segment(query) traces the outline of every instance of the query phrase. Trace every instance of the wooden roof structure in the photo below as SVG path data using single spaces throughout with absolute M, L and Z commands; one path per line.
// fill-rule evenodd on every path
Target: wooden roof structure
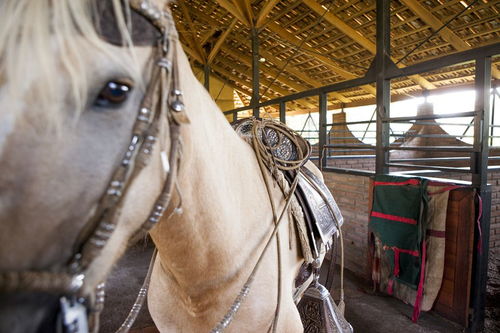
M 252 95 L 252 31 L 258 31 L 260 67 L 260 100 L 262 101 L 317 87 L 364 76 L 371 64 L 376 52 L 376 17 L 375 0 L 180 0 L 172 5 L 181 41 L 194 66 L 210 66 L 211 74 L 235 90 L 247 106 Z M 458 52 L 500 42 L 500 0 L 391 0 L 391 58 L 399 68 Z M 432 91 L 452 87 L 472 85 L 474 81 L 474 63 L 463 63 L 431 72 L 393 80 L 391 86 L 394 100 L 421 95 L 424 90 Z M 374 103 L 375 88 L 372 84 L 330 94 L 330 106 L 354 106 Z M 294 106 L 303 112 L 316 111 L 318 103 L 317 99 L 302 99 Z M 500 56 L 493 59 L 493 79 L 500 79 Z

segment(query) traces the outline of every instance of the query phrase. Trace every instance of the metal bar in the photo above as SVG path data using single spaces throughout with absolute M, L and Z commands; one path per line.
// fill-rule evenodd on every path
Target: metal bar
M 459 173 L 463 173 L 467 174 L 471 172 L 469 168 L 466 169 L 453 167 L 445 167 L 426 165 L 402 164 L 404 163 L 388 163 L 387 165 L 391 167 L 407 168 L 412 169 L 423 169 L 434 170 L 450 172 Z
M 332 139 L 334 140 L 342 140 L 349 139 L 353 139 L 353 137 L 352 136 L 348 137 L 337 137 L 337 136 Z M 376 137 L 366 137 L 368 138 L 364 138 L 367 139 L 376 139 Z
M 493 97 L 491 109 L 491 114 L 490 133 L 490 141 L 489 145 L 492 146 L 493 144 L 494 126 L 495 128 L 494 122 L 495 124 L 495 108 L 496 98 L 498 93 L 496 91 L 496 87 L 494 87 L 492 93 Z
M 475 106 L 476 110 L 480 110 L 475 116 L 474 121 L 474 148 L 476 149 L 476 153 L 471 159 L 472 164 L 471 167 L 473 171 L 472 180 L 473 186 L 481 187 L 486 185 L 487 179 L 486 169 L 488 152 L 489 147 L 488 142 L 488 126 L 490 123 L 490 101 L 491 79 L 491 58 L 482 57 L 476 60 L 475 91 L 476 89 L 476 102 Z
M 488 135 L 490 120 L 491 61 L 491 57 L 482 56 L 476 60 L 475 86 L 476 94 L 476 102 L 475 106 L 476 110 L 482 110 L 475 116 L 474 133 L 475 137 L 474 142 L 474 146 L 477 152 L 471 155 L 472 185 L 478 188 L 480 195 L 483 199 L 482 212 L 480 223 L 482 233 L 481 237 L 476 237 L 476 244 L 483 250 L 475 252 L 474 262 L 473 283 L 473 287 L 471 291 L 471 302 L 474 310 L 471 322 L 471 328 L 473 332 L 482 330 L 484 326 L 486 287 L 488 264 L 489 241 L 491 206 L 491 187 L 487 185 L 488 157 L 489 152 Z M 475 231 L 475 235 L 478 236 L 479 231 Z
M 463 138 L 466 137 L 466 133 L 468 132 L 470 128 L 473 125 L 474 121 L 474 117 L 470 122 L 466 129 L 465 129 L 463 133 L 460 137 L 461 140 Z
M 364 132 L 364 130 L 331 130 L 331 132 L 343 133 L 358 132 Z M 370 133 L 376 133 L 376 131 L 370 131 Z
M 280 122 L 286 124 L 286 102 L 280 102 L 279 105 L 279 112 Z
M 457 123 L 451 123 L 433 122 L 420 122 L 416 121 L 414 122 L 408 122 L 408 123 L 416 125 L 420 125 L 437 126 L 441 126 L 445 125 L 454 126 L 469 126 L 469 124 Z M 400 123 L 407 123 L 405 122 L 397 122 Z
M 371 120 L 369 121 L 362 121 L 348 122 L 344 122 L 334 123 L 326 124 L 323 126 L 336 126 L 349 125 L 360 124 L 375 123 L 376 121 Z
M 252 57 L 252 93 L 251 100 L 250 104 L 253 110 L 253 116 L 257 118 L 260 116 L 260 109 L 258 105 L 260 101 L 259 88 L 260 84 L 259 79 L 259 45 L 258 30 L 254 26 L 251 30 L 251 35 Z
M 345 149 L 342 151 L 344 151 L 348 152 L 353 150 L 360 151 L 374 151 L 375 149 L 375 147 L 371 148 L 373 147 L 354 146 L 338 145 L 340 146 L 324 146 L 325 148 L 330 149 L 336 149 L 336 151 L 341 151 L 337 149 Z
M 330 172 L 345 174 L 352 175 L 366 176 L 370 177 L 374 175 L 376 173 L 372 171 L 367 171 L 351 169 L 340 168 L 330 167 L 325 167 L 324 166 L 323 171 Z
M 335 149 L 334 153 L 352 153 L 353 151 L 353 149 Z M 360 149 L 354 148 L 356 151 L 357 152 L 364 151 L 369 152 L 367 151 L 373 152 L 373 149 L 359 148 Z M 342 156 L 352 156 L 350 155 L 339 155 Z M 372 156 L 372 155 L 366 155 L 368 156 Z
M 500 54 L 500 42 L 497 43 L 456 53 L 446 56 L 421 62 L 420 63 L 403 68 L 390 68 L 387 73 L 387 78 L 394 79 L 413 75 L 435 70 L 441 68 L 450 66 L 456 64 L 472 61 L 479 57 L 492 56 Z
M 389 156 L 386 149 L 389 145 L 389 124 L 381 120 L 390 118 L 390 91 L 391 93 L 390 80 L 386 77 L 387 64 L 390 59 L 390 5 L 388 0 L 376 0 L 376 51 L 375 60 L 376 78 L 376 93 L 377 115 L 376 129 L 377 133 L 376 148 L 376 158 L 375 169 L 377 175 L 387 174 L 389 170 L 386 164 Z
M 365 77 L 344 81 L 325 86 L 312 89 L 277 98 L 268 100 L 259 104 L 260 107 L 263 107 L 271 105 L 275 105 L 283 101 L 286 102 L 309 97 L 317 96 L 322 93 L 325 92 L 325 93 L 343 90 L 368 84 L 375 82 L 374 78 L 365 76 Z M 252 108 L 248 106 L 238 108 L 226 111 L 223 113 L 237 112 L 246 111 Z
M 376 149 L 377 148 L 368 144 L 360 143 L 358 144 L 354 143 L 352 144 L 336 144 L 326 145 L 323 147 L 330 148 L 340 148 L 338 147 L 346 148 L 350 147 L 354 148 L 359 147 L 363 147 L 372 149 Z
M 204 70 L 204 86 L 207 91 L 210 92 L 210 65 L 208 64 L 204 64 L 203 68 Z
M 326 156 L 324 153 L 324 148 L 326 144 L 327 138 L 327 133 L 326 126 L 323 125 L 327 123 L 327 109 L 328 97 L 327 93 L 320 93 L 319 96 L 319 144 L 318 142 L 319 148 L 319 152 L 321 152 L 321 159 L 320 163 L 322 168 L 326 166 Z
M 333 155 L 335 156 L 331 156 L 327 159 L 331 160 L 350 159 L 368 159 L 366 158 L 374 159 L 376 155 Z
M 361 141 L 363 141 L 365 139 L 366 135 L 369 130 L 370 125 L 373 121 L 373 119 L 375 116 L 377 109 L 378 108 L 375 108 L 372 114 L 370 119 L 370 123 L 368 123 L 362 137 Z
M 453 152 L 475 152 L 475 151 L 473 147 L 460 146 L 425 146 L 421 147 L 411 146 L 390 146 L 385 148 L 387 150 L 398 150 L 421 151 L 430 151 Z
M 396 137 L 409 137 L 416 138 L 414 137 L 429 138 L 456 138 L 461 137 L 459 138 L 470 137 L 474 137 L 470 135 L 469 136 L 461 135 L 438 134 L 414 134 L 408 133 L 406 134 L 392 134 L 389 136 Z
M 462 161 L 462 160 L 466 161 L 470 159 L 469 157 L 438 157 L 434 158 L 410 158 L 394 159 L 390 159 L 390 162 L 417 162 L 436 161 Z
M 433 119 L 452 118 L 458 118 L 473 117 L 477 115 L 477 111 L 470 111 L 468 112 L 464 112 L 445 114 L 435 114 L 429 115 L 415 116 L 401 117 L 387 118 L 382 121 L 386 122 L 402 122 L 414 120 L 429 120 Z

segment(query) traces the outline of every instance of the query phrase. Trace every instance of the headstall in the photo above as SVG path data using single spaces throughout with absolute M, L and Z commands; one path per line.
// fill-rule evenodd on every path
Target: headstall
M 0 293 L 39 292 L 54 294 L 60 296 L 60 309 L 65 332 L 80 333 L 98 331 L 98 318 L 104 302 L 104 284 L 99 284 L 92 295 L 84 295 L 83 292 L 89 267 L 101 254 L 117 226 L 119 213 L 123 207 L 125 195 L 139 174 L 149 163 L 159 134 L 161 119 L 166 116 L 169 124 L 170 150 L 167 160 L 166 152 L 162 152 L 164 169 L 168 174 L 160 194 L 157 198 L 147 219 L 137 232 L 146 232 L 158 223 L 170 203 L 176 181 L 181 149 L 180 132 L 181 125 L 190 122 L 185 112 L 176 60 L 176 42 L 177 36 L 173 27 L 173 20 L 169 11 L 159 9 L 148 0 L 129 0 L 130 8 L 148 20 L 158 31 L 159 38 L 156 42 L 155 57 L 150 81 L 133 127 L 130 142 L 120 164 L 114 171 L 106 189 L 100 200 L 93 216 L 86 225 L 94 228 L 82 241 L 69 264 L 61 271 L 20 271 L 0 272 Z

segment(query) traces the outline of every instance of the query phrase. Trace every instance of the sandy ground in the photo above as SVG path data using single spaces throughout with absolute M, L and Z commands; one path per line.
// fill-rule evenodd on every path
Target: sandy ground
M 351 274 L 346 273 L 345 289 L 346 301 L 346 318 L 352 325 L 356 332 L 410 333 L 431 332 L 456 333 L 463 332 L 462 328 L 432 312 L 423 313 L 417 325 L 411 322 L 412 307 L 405 304 L 391 297 L 371 294 L 371 287 Z M 107 284 L 107 296 L 105 308 L 101 318 L 101 333 L 113 333 L 120 325 L 126 316 L 134 301 L 147 270 L 153 247 L 140 244 L 131 248 L 117 265 Z M 492 253 L 490 263 L 486 307 L 485 333 L 500 333 L 500 256 Z M 134 326 L 134 333 L 150 333 L 157 332 L 147 310 L 146 304 Z M 335 280 L 334 298 L 338 298 L 338 276 Z
M 500 251 L 495 252 L 490 250 L 490 255 L 488 271 L 488 280 L 486 296 L 485 321 L 485 333 L 496 333 L 500 332 Z

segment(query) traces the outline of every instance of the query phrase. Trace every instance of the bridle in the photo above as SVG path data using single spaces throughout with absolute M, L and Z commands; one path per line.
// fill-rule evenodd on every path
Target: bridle
M 174 192 L 181 151 L 180 129 L 183 124 L 190 123 L 185 111 L 179 83 L 179 72 L 176 61 L 176 35 L 171 14 L 156 7 L 147 0 L 129 0 L 131 9 L 145 18 L 159 30 L 161 38 L 157 41 L 151 78 L 133 127 L 130 142 L 121 162 L 113 172 L 107 188 L 98 203 L 97 209 L 86 225 L 93 226 L 92 231 L 85 237 L 67 266 L 57 272 L 49 271 L 16 271 L 0 272 L 0 293 L 41 292 L 60 296 L 60 308 L 64 332 L 97 332 L 99 315 L 102 310 L 104 301 L 104 284 L 99 284 L 95 290 L 85 295 L 86 279 L 90 267 L 102 253 L 117 226 L 119 214 L 124 204 L 124 199 L 134 181 L 140 173 L 150 162 L 153 149 L 158 138 L 161 120 L 167 117 L 170 135 L 170 149 L 168 157 L 164 156 L 163 162 L 167 177 L 162 189 L 154 204 L 148 217 L 136 233 L 147 232 L 159 222 L 168 206 Z

